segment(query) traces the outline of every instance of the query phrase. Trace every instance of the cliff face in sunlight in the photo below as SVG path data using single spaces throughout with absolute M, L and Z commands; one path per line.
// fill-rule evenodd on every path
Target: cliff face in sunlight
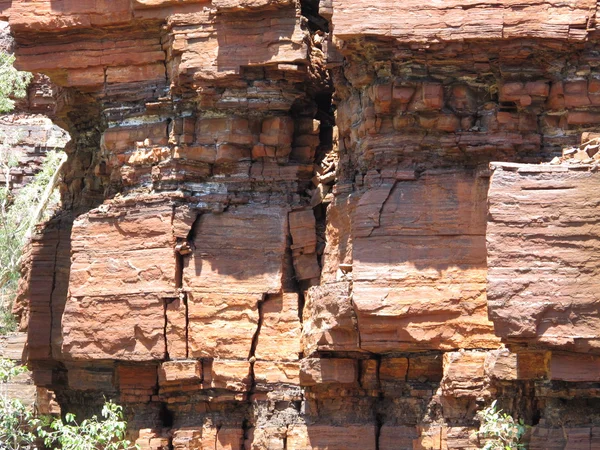
M 44 74 L 59 86 L 52 120 L 70 133 L 69 158 L 62 182 L 63 210 L 33 239 L 20 299 L 29 311 L 27 354 L 37 385 L 52 390 L 64 410 L 88 414 L 110 396 L 126 406 L 131 431 L 143 449 L 424 449 L 477 448 L 475 412 L 497 398 L 502 407 L 534 426 L 527 438 L 532 449 L 594 448 L 600 441 L 598 402 L 599 369 L 595 199 L 597 179 L 594 166 L 539 166 L 600 125 L 600 64 L 595 1 L 451 1 L 247 0 L 14 0 L 2 3 L 16 41 L 17 67 Z

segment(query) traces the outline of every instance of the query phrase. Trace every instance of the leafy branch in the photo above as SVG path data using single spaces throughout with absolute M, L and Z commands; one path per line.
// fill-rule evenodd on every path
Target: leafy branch
M 497 409 L 497 402 L 495 399 L 490 406 L 477 413 L 480 423 L 480 427 L 476 434 L 481 438 L 485 440 L 485 444 L 482 450 L 522 450 L 526 449 L 526 445 L 520 442 L 527 431 L 528 426 L 524 424 L 523 420 L 516 421 L 513 417 L 501 410 Z

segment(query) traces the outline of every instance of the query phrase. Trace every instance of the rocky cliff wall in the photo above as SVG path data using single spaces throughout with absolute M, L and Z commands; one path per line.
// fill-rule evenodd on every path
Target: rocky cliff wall
M 15 36 L 19 68 L 44 73 L 61 87 L 54 120 L 73 136 L 62 187 L 64 210 L 33 240 L 22 296 L 29 306 L 28 356 L 36 384 L 54 391 L 63 410 L 87 414 L 110 396 L 125 404 L 132 432 L 143 449 L 399 449 L 477 448 L 475 412 L 493 399 L 531 425 L 530 448 L 597 448 L 599 442 L 597 333 L 598 317 L 595 296 L 594 173 L 511 168 L 489 162 L 537 163 L 559 153 L 600 123 L 596 1 L 396 2 L 256 0 L 14 1 L 5 10 Z
M 39 172 L 46 152 L 50 150 L 62 150 L 66 145 L 69 139 L 68 133 L 54 124 L 47 116 L 53 112 L 57 87 L 45 76 L 38 74 L 31 80 L 26 97 L 22 99 L 16 99 L 15 109 L 7 114 L 0 115 L 0 145 L 2 145 L 2 158 L 4 162 L 8 162 L 11 167 L 8 177 L 4 171 L 0 174 L 0 184 L 5 187 L 7 182 L 11 191 L 16 192 L 31 181 L 34 175 Z M 5 21 L 0 21 L 0 50 L 10 54 L 14 53 L 14 40 L 10 34 L 9 24 Z

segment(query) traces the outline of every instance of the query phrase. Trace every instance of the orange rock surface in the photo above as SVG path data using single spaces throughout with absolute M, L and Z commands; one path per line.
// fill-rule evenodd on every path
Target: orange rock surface
M 19 302 L 28 331 L 27 355 L 36 385 L 53 392 L 63 410 L 90 416 L 108 396 L 124 404 L 131 435 L 143 450 L 174 449 L 372 450 L 478 448 L 476 412 L 496 398 L 502 408 L 534 427 L 526 437 L 532 449 L 596 448 L 598 444 L 598 320 L 596 296 L 595 168 L 542 165 L 600 125 L 597 4 L 588 0 L 398 2 L 339 0 L 14 0 L 0 5 L 14 35 L 18 68 L 42 73 L 54 83 L 52 119 L 73 136 L 60 186 L 64 209 L 36 233 L 26 254 Z

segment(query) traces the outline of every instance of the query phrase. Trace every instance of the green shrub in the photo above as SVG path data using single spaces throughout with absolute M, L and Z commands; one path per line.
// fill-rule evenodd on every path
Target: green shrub
M 13 65 L 15 57 L 4 52 L 0 52 L 0 113 L 6 113 L 13 110 L 15 103 L 11 98 L 22 98 L 26 96 L 27 92 L 27 87 L 33 76 L 31 73 L 18 71 Z
M 0 137 L 2 142 L 0 146 L 0 169 L 3 173 L 6 183 L 0 189 L 0 335 L 16 330 L 16 322 L 11 313 L 12 302 L 16 292 L 19 275 L 18 268 L 25 231 L 21 228 L 32 227 L 29 218 L 19 207 L 24 203 L 24 199 L 14 201 L 9 188 L 10 170 L 17 163 L 10 149 L 18 142 L 18 136 L 9 136 L 5 135 Z M 4 52 L 0 52 L 0 113 L 10 112 L 14 107 L 15 103 L 13 99 L 25 97 L 27 93 L 27 87 L 33 76 L 29 73 L 16 70 L 13 65 L 15 57 Z M 13 200 L 17 205 L 15 212 L 9 213 L 9 208 L 12 208 Z
M 17 325 L 11 313 L 12 305 L 17 289 L 20 274 L 19 270 L 23 248 L 38 220 L 48 218 L 48 214 L 59 202 L 58 190 L 54 189 L 55 175 L 59 167 L 63 162 L 65 157 L 63 152 L 49 151 L 46 156 L 40 172 L 36 174 L 32 181 L 14 195 L 9 188 L 8 183 L 0 188 L 0 334 L 5 334 L 15 330 Z M 0 166 L 8 172 L 11 166 L 10 157 L 10 149 L 2 146 L 0 150 Z M 40 210 L 46 211 L 46 215 L 40 215 Z
M 49 424 L 50 431 L 46 428 L 40 428 L 39 432 L 47 446 L 60 445 L 54 449 L 71 450 L 107 450 L 130 449 L 138 448 L 125 438 L 127 424 L 123 419 L 122 407 L 109 401 L 103 405 L 102 414 L 103 419 L 99 420 L 97 416 L 84 420 L 79 425 L 74 415 L 69 413 L 65 414 L 65 420 L 56 419 Z
M 38 423 L 34 417 L 32 408 L 25 406 L 20 400 L 9 398 L 6 387 L 7 383 L 15 377 L 26 371 L 25 367 L 17 365 L 14 362 L 7 359 L 0 359 L 0 448 L 4 450 L 21 450 L 30 449 L 37 437 L 35 433 Z
M 127 424 L 123 419 L 122 407 L 110 401 L 105 403 L 102 410 L 102 420 L 95 416 L 77 423 L 75 415 L 67 413 L 64 420 L 57 418 L 53 419 L 48 417 L 36 418 L 31 407 L 25 406 L 20 400 L 8 398 L 6 385 L 11 379 L 28 370 L 23 366 L 16 365 L 13 361 L 6 359 L 0 359 L 0 450 L 26 450 L 34 448 L 34 443 L 41 438 L 47 446 L 51 446 L 55 449 L 70 450 L 117 450 L 135 449 L 139 448 L 125 438 Z
M 483 410 L 478 412 L 477 415 L 480 421 L 480 427 L 476 434 L 481 438 L 485 440 L 485 444 L 482 450 L 520 450 L 526 448 L 524 444 L 520 442 L 526 432 L 528 427 L 524 424 L 522 419 L 517 421 L 511 416 L 501 410 L 497 410 L 497 402 L 495 399 L 491 405 Z

